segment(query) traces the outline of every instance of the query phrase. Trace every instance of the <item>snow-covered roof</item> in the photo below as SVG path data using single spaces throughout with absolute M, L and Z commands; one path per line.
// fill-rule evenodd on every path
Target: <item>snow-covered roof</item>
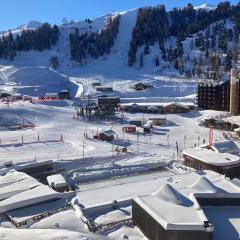
M 69 90 L 65 89 L 63 90 L 61 90 L 60 93 L 69 93 Z
M 15 209 L 6 213 L 8 217 L 10 217 L 15 223 L 19 223 L 25 221 L 26 221 L 32 218 L 40 215 L 43 213 L 50 212 L 57 209 L 62 208 L 66 206 L 66 199 L 62 199 L 59 199 L 51 201 L 40 203 L 36 205 L 33 205 L 18 209 Z
M 21 180 L 6 186 L 5 187 L 1 187 L 0 194 L 0 201 L 8 198 L 25 191 L 28 190 L 29 190 L 40 185 L 40 183 L 36 180 L 32 178 L 26 178 L 22 180 Z
M 153 196 L 161 199 L 165 201 L 169 201 L 179 205 L 182 204 L 182 197 L 178 191 L 174 189 L 171 185 L 167 183 L 168 184 L 163 185 L 158 191 L 151 195 Z
M 12 93 L 11 96 L 15 97 L 19 97 L 23 95 L 22 94 L 16 93 Z
M 100 133 L 102 133 L 108 136 L 112 136 L 117 134 L 116 131 L 115 131 L 112 129 L 107 129 L 109 130 L 104 130 Z
M 183 103 L 175 102 L 171 102 L 173 103 L 168 103 L 164 105 L 164 107 L 177 106 L 182 108 L 189 109 L 189 106 Z
M 151 107 L 155 106 L 153 107 L 164 107 L 169 105 L 176 104 L 183 106 L 194 106 L 194 103 L 192 102 L 173 102 L 169 103 L 165 102 L 140 102 L 136 103 L 121 103 L 120 105 L 123 107 L 140 106 Z
M 216 118 L 215 123 L 224 123 L 226 122 L 222 119 L 217 119 Z
M 234 128 L 234 132 L 235 132 L 239 133 L 240 132 L 240 128 L 236 128 L 235 130 Z
M 156 195 L 150 195 L 142 197 L 134 198 L 135 202 L 139 205 L 153 217 L 164 229 L 169 230 L 193 230 L 204 231 L 203 221 L 200 217 L 197 210 L 196 210 L 188 205 L 192 204 L 190 200 L 183 196 L 176 190 L 169 191 L 169 187 L 165 187 L 166 192 L 161 193 L 167 196 L 168 201 Z M 170 198 L 172 197 L 176 198 L 176 196 L 181 196 L 180 199 L 177 199 L 177 204 Z M 168 198 L 168 194 L 170 195 Z
M 166 117 L 164 116 L 152 116 L 147 118 L 149 119 L 147 120 L 166 120 Z
M 54 174 L 56 175 L 52 175 L 47 177 L 47 181 L 50 187 L 58 188 L 59 187 L 63 187 L 67 186 L 67 183 L 64 177 L 62 176 L 64 175 L 58 174 Z
M 105 181 L 97 183 L 92 183 L 88 184 L 85 189 L 76 193 L 78 198 L 79 202 L 85 206 L 85 209 L 93 208 L 110 203 L 111 203 L 115 200 L 119 201 L 123 201 L 127 200 L 131 201 L 134 197 L 139 196 L 147 195 L 155 193 L 164 185 L 168 183 L 176 189 L 183 188 L 189 185 L 190 190 L 188 191 L 193 192 L 192 188 L 196 188 L 196 192 L 200 192 L 200 186 L 204 189 L 206 189 L 206 185 L 201 183 L 202 184 L 195 184 L 200 177 L 204 176 L 212 182 L 216 187 L 221 188 L 225 191 L 229 192 L 236 191 L 236 186 L 232 185 L 232 181 L 227 180 L 221 175 L 215 172 L 207 170 L 209 171 L 195 171 L 187 173 L 188 174 L 170 175 L 171 179 L 168 172 L 167 178 L 164 173 L 160 172 L 160 173 L 150 175 L 134 177 L 134 182 L 131 177 L 123 180 L 114 181 L 116 180 L 109 181 Z M 240 180 L 235 180 L 234 184 L 239 183 L 239 188 L 237 185 L 237 189 L 240 188 Z M 208 192 L 211 192 L 207 186 Z M 97 198 L 94 196 L 98 196 Z
M 15 171 L 16 170 L 12 170 L 8 172 L 4 175 L 1 175 L 0 178 L 0 188 L 4 188 L 2 187 L 8 186 L 14 183 L 19 182 L 23 180 L 28 178 L 28 175 L 24 173 Z
M 136 128 L 136 125 L 130 124 L 125 124 L 121 127 L 126 128 Z
M 26 174 L 15 171 L 11 171 L 4 175 L 5 176 L 0 176 L 0 180 L 3 180 L 0 185 L 0 214 L 11 210 L 20 208 L 32 205 L 51 200 L 61 198 L 61 194 L 54 191 L 50 188 L 38 182 L 38 181 Z
M 150 106 L 149 105 L 148 110 L 157 110 L 159 109 L 155 106 Z
M 190 148 L 192 149 L 187 149 L 183 151 L 183 154 L 191 157 L 198 160 L 212 165 L 219 166 L 229 166 L 237 164 L 240 164 L 240 158 L 237 156 L 229 153 L 215 152 L 207 149 L 199 148 Z
M 99 86 L 96 86 L 95 89 L 101 89 L 108 88 L 106 89 L 110 88 L 113 88 L 113 86 L 107 85 L 103 85 Z
M 59 94 L 57 93 L 46 93 L 46 96 L 57 96 Z
M 16 209 L 25 207 L 27 206 L 36 204 L 52 200 L 61 198 L 61 195 L 50 188 L 44 185 L 40 185 L 33 188 L 17 194 L 6 199 L 0 202 L 0 213 L 4 213 L 8 211 Z
M 200 177 L 191 185 L 190 186 L 191 189 L 193 189 L 198 192 L 203 193 L 216 193 L 220 191 L 219 188 L 218 188 L 206 177 L 202 176 Z
M 220 153 L 224 153 L 239 154 L 240 150 L 234 141 L 230 140 L 226 140 L 226 141 L 217 142 L 213 143 L 213 145 L 211 147 L 214 151 Z
M 106 237 L 89 233 L 84 233 L 73 231 L 62 229 L 22 229 L 6 228 L 0 227 L 1 239 L 2 240 L 10 240 L 8 239 L 15 240 L 33 240 L 31 239 L 38 240 L 88 240 L 101 240 L 106 239 Z
M 10 163 L 14 166 L 10 167 L 18 171 L 20 171 L 24 169 L 28 169 L 32 168 L 39 167 L 39 170 L 42 166 L 47 165 L 51 165 L 53 161 L 51 160 L 40 160 L 42 159 L 36 160 L 26 160 L 19 158 L 15 158 L 15 159 L 7 161 L 4 159 L 0 159 L 0 169 L 6 169 L 6 163 Z
M 141 121 L 146 120 L 142 118 L 144 117 L 129 117 L 129 121 Z
M 160 187 L 159 190 L 152 194 L 140 196 L 135 198 L 134 201 L 146 211 L 163 227 L 167 230 L 185 230 L 206 231 L 211 232 L 214 228 L 210 222 L 208 229 L 204 225 L 204 221 L 208 221 L 197 199 L 206 198 L 240 198 L 240 188 L 235 186 L 230 182 L 221 178 L 209 179 L 208 176 L 199 176 L 198 178 L 192 179 L 195 182 L 191 185 L 179 186 L 175 184 L 168 183 Z

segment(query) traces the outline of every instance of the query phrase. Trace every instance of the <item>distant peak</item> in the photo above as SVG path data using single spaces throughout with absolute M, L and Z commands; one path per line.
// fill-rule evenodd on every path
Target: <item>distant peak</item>
M 215 5 L 208 4 L 205 4 L 195 7 L 196 10 L 203 9 L 208 11 L 213 10 L 217 8 Z
M 20 25 L 20 26 L 16 28 L 20 30 L 35 29 L 41 26 L 42 24 L 41 22 L 34 20 L 30 21 L 28 23 Z

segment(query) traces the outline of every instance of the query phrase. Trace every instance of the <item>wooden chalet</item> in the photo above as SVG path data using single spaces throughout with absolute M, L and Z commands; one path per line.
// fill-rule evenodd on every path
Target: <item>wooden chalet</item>
M 176 102 L 172 102 L 174 103 L 171 103 L 164 105 L 163 110 L 165 113 L 175 114 L 173 113 L 185 113 L 190 111 L 189 105 L 188 107 L 187 105 L 180 103 Z
M 101 86 L 96 86 L 95 89 L 96 91 L 103 92 L 112 92 L 113 91 L 113 87 L 111 86 L 103 86 L 99 85 Z
M 128 133 L 135 133 L 136 131 L 136 125 L 125 125 L 122 127 L 122 131 Z
M 136 84 L 135 83 L 134 88 L 136 91 L 145 90 L 145 89 L 153 87 L 154 86 L 152 86 L 148 84 L 142 83 L 141 82 Z
M 53 189 L 58 192 L 64 192 L 69 190 L 69 187 L 63 175 L 59 174 L 53 174 L 55 175 L 51 175 L 47 177 L 47 181 L 49 186 Z
M 94 136 L 94 139 L 105 141 L 106 141 L 110 142 L 114 140 L 116 135 L 116 131 L 115 131 L 111 129 L 107 130 L 105 130 L 101 132 Z
M 59 95 L 59 98 L 62 99 L 70 99 L 70 94 L 69 90 L 68 90 L 64 89 L 66 90 L 61 90 L 58 95 Z

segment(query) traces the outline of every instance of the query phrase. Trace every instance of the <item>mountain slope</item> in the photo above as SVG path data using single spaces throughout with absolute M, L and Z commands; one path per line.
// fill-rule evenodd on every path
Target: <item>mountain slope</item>
M 34 30 L 43 25 L 42 24 L 42 23 L 38 21 L 33 20 L 25 24 L 23 24 L 19 26 L 15 29 L 12 29 L 11 31 L 14 36 L 19 35 L 20 35 L 23 30 Z M 0 37 L 4 36 L 2 35 L 7 36 L 9 32 L 9 31 L 4 31 L 0 32 Z
M 194 84 L 188 83 L 199 81 L 204 78 L 210 64 L 209 55 L 218 54 L 221 58 L 221 68 L 224 68 L 224 59 L 228 56 L 217 44 L 223 34 L 228 33 L 234 29 L 234 23 L 227 19 L 213 23 L 200 31 L 188 37 L 181 42 L 183 49 L 182 57 L 177 59 L 178 62 L 164 58 L 162 50 L 157 40 L 151 43 L 148 47 L 147 54 L 144 53 L 146 45 L 139 46 L 136 52 L 136 63 L 131 67 L 128 66 L 129 48 L 132 38 L 132 33 L 138 20 L 139 13 L 139 9 L 136 9 L 120 13 L 114 12 L 92 20 L 88 19 L 84 21 L 66 23 L 59 26 L 60 32 L 59 38 L 55 46 L 41 52 L 35 51 L 19 52 L 14 61 L 0 60 L 0 89 L 11 91 L 17 91 L 25 94 L 38 95 L 42 95 L 47 92 L 54 92 L 66 87 L 71 89 L 73 95 L 81 95 L 82 91 L 86 94 L 97 94 L 91 86 L 91 82 L 99 81 L 103 84 L 108 84 L 113 85 L 115 90 L 114 94 L 131 97 L 138 97 L 142 95 L 146 97 L 163 97 L 172 96 L 171 91 L 176 87 L 180 89 L 175 92 L 175 96 L 182 96 L 194 93 Z M 110 18 L 116 17 L 119 13 L 121 17 L 118 32 L 110 53 L 94 59 L 88 57 L 85 65 L 71 60 L 69 41 L 69 34 L 76 29 L 82 34 L 96 34 L 107 28 Z M 136 93 L 132 88 L 132 84 L 145 81 L 156 87 L 141 93 Z M 206 47 L 201 45 L 200 38 L 205 42 L 209 33 L 215 36 L 216 43 L 216 47 L 210 49 L 207 54 Z M 173 51 L 178 45 L 178 39 L 174 36 L 169 36 L 164 42 L 164 48 L 168 51 Z M 21 30 L 34 29 L 42 24 L 34 21 L 24 25 L 13 31 L 20 35 Z M 52 56 L 57 57 L 59 64 L 56 70 L 51 69 L 49 62 Z M 194 8 L 212 12 L 216 7 L 207 4 Z M 227 52 L 232 46 L 232 41 L 227 39 Z M 160 90 L 165 88 L 165 92 Z M 237 44 L 239 48 L 239 39 Z

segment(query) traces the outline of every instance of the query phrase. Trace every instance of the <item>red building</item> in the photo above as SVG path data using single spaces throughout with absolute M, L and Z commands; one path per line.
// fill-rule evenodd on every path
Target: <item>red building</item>
M 136 125 L 126 125 L 122 127 L 122 131 L 128 133 L 135 133 L 136 131 Z

